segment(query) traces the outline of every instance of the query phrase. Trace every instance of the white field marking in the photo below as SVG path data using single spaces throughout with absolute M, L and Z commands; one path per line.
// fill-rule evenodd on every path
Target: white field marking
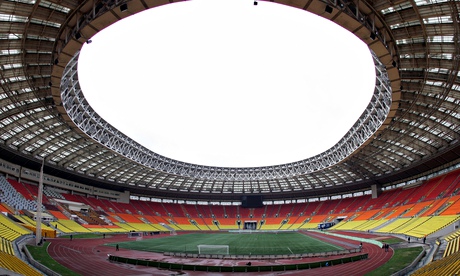
M 292 253 L 290 254 L 294 254 L 290 248 L 288 247 L 287 246 L 288 250 Z
M 59 247 L 66 248 L 68 250 L 75 251 L 73 252 L 81 253 L 81 252 L 75 249 L 65 246 L 60 245 L 62 246 Z
M 340 250 L 344 249 L 331 243 L 326 242 L 316 238 L 316 240 L 320 241 L 321 243 L 328 244 L 330 246 L 332 246 L 339 250 Z

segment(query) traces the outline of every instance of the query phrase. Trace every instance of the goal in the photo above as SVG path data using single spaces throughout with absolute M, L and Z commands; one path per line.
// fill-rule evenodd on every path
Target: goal
M 199 254 L 215 254 L 228 255 L 229 253 L 229 245 L 198 245 L 198 250 Z

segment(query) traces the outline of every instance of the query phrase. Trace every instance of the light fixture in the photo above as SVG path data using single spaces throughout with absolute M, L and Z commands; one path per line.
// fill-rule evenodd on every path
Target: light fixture
M 128 10 L 128 6 L 127 3 L 125 3 L 120 6 L 120 11 L 123 12 L 127 11 Z
M 325 13 L 326 12 L 330 14 L 332 13 L 333 9 L 331 6 L 327 5 L 325 9 Z

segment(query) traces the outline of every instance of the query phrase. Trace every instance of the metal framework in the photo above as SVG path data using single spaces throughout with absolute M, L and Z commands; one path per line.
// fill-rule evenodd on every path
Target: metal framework
M 45 158 L 45 169 L 56 174 L 75 176 L 99 186 L 127 189 L 135 193 L 203 199 L 230 199 L 242 194 L 264 194 L 266 198 L 291 198 L 345 192 L 366 188 L 373 184 L 385 184 L 413 177 L 458 162 L 460 155 L 460 143 L 459 10 L 460 2 L 451 0 L 391 0 L 277 1 L 283 4 L 306 10 L 328 19 L 346 28 L 366 43 L 387 72 L 392 102 L 385 96 L 377 96 L 360 120 L 341 142 L 328 152 L 299 162 L 269 167 L 237 169 L 199 166 L 176 161 L 147 151 L 127 138 L 98 118 L 80 95 L 71 61 L 84 43 L 100 30 L 128 16 L 164 4 L 160 1 L 70 0 L 4 0 L 0 5 L 0 158 L 25 166 L 34 166 L 38 170 L 41 158 Z M 61 87 L 68 87 L 68 98 L 61 98 Z M 120 11 L 121 4 L 127 4 L 127 10 Z
M 390 111 L 391 103 L 391 89 L 386 70 L 377 57 L 373 54 L 376 73 L 375 89 L 369 104 L 366 109 L 357 121 L 338 143 L 328 150 L 313 157 L 296 162 L 274 166 L 234 168 L 214 167 L 192 164 L 178 161 L 162 156 L 151 151 L 136 142 L 116 129 L 104 120 L 94 111 L 86 100 L 79 84 L 77 71 L 79 52 L 70 61 L 66 67 L 61 82 L 61 97 L 65 110 L 75 125 L 79 127 L 83 132 L 96 141 L 117 153 L 145 166 L 149 167 L 155 170 L 184 177 L 203 179 L 213 181 L 217 180 L 226 181 L 253 181 L 286 178 L 311 173 L 335 165 L 349 156 L 367 141 L 382 125 Z

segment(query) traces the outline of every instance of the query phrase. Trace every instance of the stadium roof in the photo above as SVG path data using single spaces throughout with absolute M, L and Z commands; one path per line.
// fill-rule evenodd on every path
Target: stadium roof
M 459 24 L 459 1 L 444 1 L 283 1 L 278 2 L 320 15 L 346 28 L 364 41 L 376 55 L 376 90 L 367 110 L 341 142 L 329 151 L 312 158 L 293 163 L 276 166 L 249 168 L 229 168 L 201 166 L 181 162 L 150 152 L 123 135 L 95 114 L 82 96 L 76 75 L 78 51 L 94 34 L 113 23 L 135 13 L 167 3 L 160 1 L 75 1 L 5 0 L 0 5 L 0 64 L 1 68 L 0 119 L 0 158 L 34 169 L 45 159 L 46 173 L 101 187 L 119 190 L 127 189 L 136 194 L 203 199 L 238 199 L 241 194 L 260 194 L 269 199 L 292 198 L 346 192 L 367 188 L 374 184 L 386 184 L 410 178 L 457 163 L 460 156 L 460 137 Z

